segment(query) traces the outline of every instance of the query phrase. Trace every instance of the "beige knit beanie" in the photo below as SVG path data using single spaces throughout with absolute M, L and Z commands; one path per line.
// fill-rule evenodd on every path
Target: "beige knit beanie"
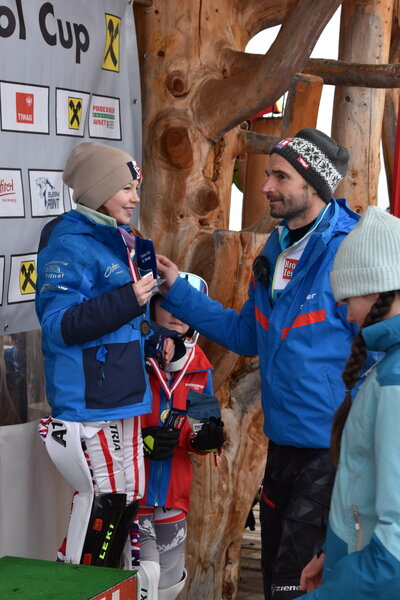
M 370 206 L 352 231 L 348 234 L 339 247 L 334 260 L 333 268 L 330 274 L 330 281 L 336 301 L 343 301 L 347 298 L 400 289 L 400 220 L 387 212 L 374 206 Z
M 141 179 L 141 173 L 137 164 L 128 153 L 118 148 L 95 142 L 84 142 L 73 148 L 68 158 L 63 174 L 63 180 L 69 187 L 73 188 L 73 198 L 74 202 L 82 204 L 89 208 L 96 210 L 121 189 L 135 179 Z

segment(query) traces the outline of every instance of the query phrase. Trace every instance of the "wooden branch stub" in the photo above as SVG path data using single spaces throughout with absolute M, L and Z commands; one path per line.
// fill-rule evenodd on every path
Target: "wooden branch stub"
M 184 169 L 191 168 L 193 164 L 193 152 L 191 143 L 189 138 L 188 131 L 185 127 L 170 127 L 164 131 L 160 139 L 160 149 L 163 156 L 171 166 L 180 169 Z
M 153 0 L 133 0 L 133 4 L 135 4 L 141 6 L 149 7 L 153 5 Z
M 193 209 L 199 215 L 205 215 L 214 210 L 218 207 L 219 203 L 219 198 L 217 192 L 209 187 L 203 186 L 198 192 L 196 196 Z
M 281 137 L 272 136 L 245 130 L 238 129 L 237 144 L 235 147 L 236 155 L 244 153 L 269 154 L 273 147 L 275 145 L 280 141 Z
M 190 84 L 187 79 L 186 75 L 182 71 L 174 70 L 167 75 L 166 80 L 166 86 L 169 92 L 175 97 L 182 97 L 188 94 L 190 90 Z
M 292 136 L 305 127 L 309 127 L 314 128 L 316 125 L 321 95 L 324 82 L 322 78 L 314 75 L 300 73 L 293 76 L 284 113 L 282 125 L 282 137 L 288 137 Z
M 400 64 L 373 64 L 351 63 L 326 59 L 309 59 L 305 64 L 302 72 L 319 76 L 323 78 L 325 84 L 332 85 L 341 85 L 357 87 L 382 88 L 396 88 L 400 87 Z

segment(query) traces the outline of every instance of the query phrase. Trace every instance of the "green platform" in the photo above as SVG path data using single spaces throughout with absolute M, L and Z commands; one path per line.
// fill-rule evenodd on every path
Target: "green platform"
M 120 593 L 116 595 L 121 600 L 136 600 L 136 585 L 134 573 L 117 569 L 79 565 L 66 564 L 46 561 L 5 556 L 0 559 L 0 600 L 88 600 L 96 598 L 112 599 L 112 589 L 121 589 Z

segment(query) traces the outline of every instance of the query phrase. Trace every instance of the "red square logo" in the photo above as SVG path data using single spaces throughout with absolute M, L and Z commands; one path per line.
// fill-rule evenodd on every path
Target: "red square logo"
M 34 124 L 34 93 L 28 93 L 16 92 L 16 119 L 17 123 L 21 123 Z
M 310 166 L 300 155 L 297 159 L 297 163 L 298 161 L 302 166 L 304 169 L 308 169 Z
M 97 531 L 101 531 L 103 527 L 103 520 L 99 518 L 96 518 L 93 524 L 93 530 Z
M 293 274 L 294 269 L 296 265 L 298 262 L 298 260 L 291 258 L 286 258 L 284 263 L 283 272 L 283 276 L 282 274 L 283 279 L 291 279 Z

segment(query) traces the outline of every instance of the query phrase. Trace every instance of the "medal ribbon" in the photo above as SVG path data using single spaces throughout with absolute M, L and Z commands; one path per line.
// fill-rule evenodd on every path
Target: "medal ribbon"
M 167 382 L 164 377 L 162 372 L 156 360 L 152 358 L 147 358 L 146 361 L 147 363 L 151 364 L 167 396 L 168 400 L 170 400 L 175 390 L 181 381 L 187 370 L 190 364 L 193 360 L 195 355 L 195 347 L 193 347 L 189 355 L 189 357 L 185 365 L 181 371 L 178 378 L 176 379 L 171 387 L 169 387 Z
M 121 236 L 123 240 L 126 247 L 128 260 L 128 264 L 132 280 L 132 281 L 136 283 L 140 278 L 139 272 L 135 262 L 132 256 L 131 257 L 131 252 L 126 240 L 124 236 L 121 232 L 121 230 L 120 229 Z

